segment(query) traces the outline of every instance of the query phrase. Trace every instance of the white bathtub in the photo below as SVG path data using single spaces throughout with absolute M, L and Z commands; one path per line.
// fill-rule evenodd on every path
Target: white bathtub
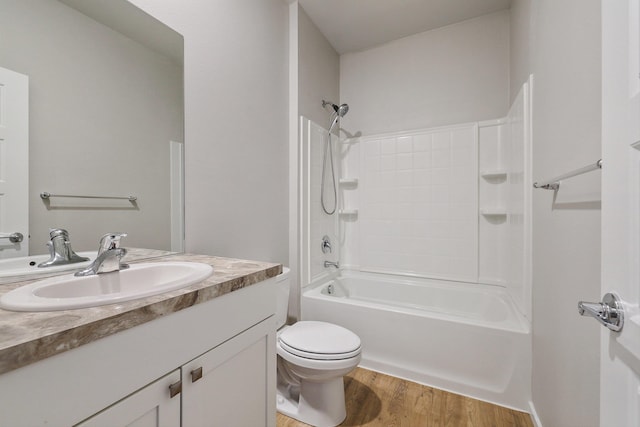
M 390 275 L 350 272 L 346 271 L 341 276 L 304 289 L 301 301 L 302 318 L 306 320 L 323 320 L 346 327 L 359 335 L 363 344 L 362 367 L 385 373 L 456 393 L 528 412 L 530 396 L 530 369 L 531 339 L 528 321 L 517 310 L 507 292 L 502 287 L 424 279 L 416 279 Z M 328 291 L 330 284 L 333 290 L 333 296 Z

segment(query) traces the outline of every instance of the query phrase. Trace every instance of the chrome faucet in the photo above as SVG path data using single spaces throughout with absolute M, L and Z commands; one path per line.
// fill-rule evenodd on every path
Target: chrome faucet
M 334 267 L 337 269 L 339 269 L 339 263 L 338 261 L 334 262 L 328 261 L 324 261 L 324 267 L 326 268 L 330 267 Z
M 88 276 L 117 271 L 129 268 L 128 264 L 121 263 L 121 259 L 126 255 L 127 251 L 125 248 L 120 248 L 120 241 L 122 237 L 126 237 L 127 233 L 107 233 L 100 239 L 98 251 L 96 259 L 86 268 L 75 273 L 75 276 Z
M 50 255 L 50 259 L 37 265 L 38 267 L 43 268 L 54 266 L 63 265 L 87 261 L 90 259 L 88 258 L 79 256 L 72 250 L 68 231 L 64 229 L 50 229 L 50 240 L 47 245 Z

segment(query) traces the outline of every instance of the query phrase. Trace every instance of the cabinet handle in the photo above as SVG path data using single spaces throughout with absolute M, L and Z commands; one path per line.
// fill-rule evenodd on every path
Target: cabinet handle
M 174 383 L 169 386 L 170 396 L 172 398 L 181 393 L 182 389 L 182 381 L 177 381 L 179 382 Z
M 202 367 L 200 367 L 196 369 L 191 371 L 191 375 L 192 383 L 196 382 L 197 381 L 202 378 L 203 374 L 203 370 Z

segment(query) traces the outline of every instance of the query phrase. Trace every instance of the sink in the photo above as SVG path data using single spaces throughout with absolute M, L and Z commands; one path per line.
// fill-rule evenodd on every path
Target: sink
M 133 264 L 127 269 L 115 272 L 82 277 L 76 277 L 71 274 L 44 279 L 18 288 L 0 297 L 0 308 L 15 311 L 53 311 L 91 307 L 122 302 L 154 295 L 182 288 L 202 281 L 213 273 L 213 268 L 207 264 L 192 262 L 163 262 L 161 263 L 145 263 Z
M 90 258 L 90 261 L 40 268 L 37 265 L 50 259 L 50 254 L 4 259 L 0 261 L 0 278 L 12 276 L 19 276 L 35 274 L 40 274 L 58 272 L 69 270 L 77 270 L 85 267 L 90 264 L 92 260 L 96 257 L 98 251 L 88 251 L 84 252 L 78 252 L 77 255 Z

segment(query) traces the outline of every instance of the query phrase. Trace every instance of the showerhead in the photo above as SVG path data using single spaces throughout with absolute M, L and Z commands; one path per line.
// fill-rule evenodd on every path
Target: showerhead
M 322 106 L 325 107 L 328 105 L 333 108 L 334 112 L 331 116 L 330 120 L 332 120 L 331 124 L 329 128 L 329 134 L 332 130 L 336 124 L 339 118 L 341 118 L 345 116 L 349 110 L 348 104 L 342 104 L 339 106 L 333 103 L 328 101 L 322 100 Z
M 334 105 L 333 106 L 334 109 L 338 116 L 343 117 L 346 115 L 349 110 L 349 108 L 348 104 L 344 103 L 346 104 L 342 104 L 338 107 Z
M 322 106 L 325 107 L 329 105 L 333 108 L 334 112 L 340 117 L 344 117 L 347 113 L 349 111 L 349 107 L 346 103 L 339 106 L 331 102 L 323 100 L 322 102 Z

